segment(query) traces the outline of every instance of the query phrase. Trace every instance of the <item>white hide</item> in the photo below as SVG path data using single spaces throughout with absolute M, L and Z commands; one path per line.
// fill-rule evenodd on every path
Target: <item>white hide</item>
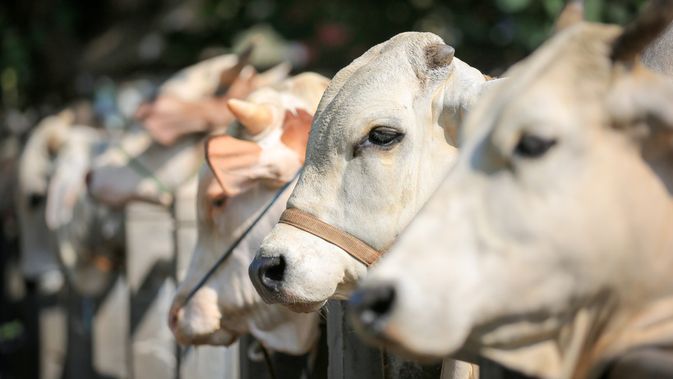
M 197 196 L 198 226 L 198 241 L 185 278 L 178 289 L 169 321 L 177 340 L 183 344 L 229 345 L 243 334 L 250 333 L 269 349 L 292 354 L 303 354 L 313 347 L 318 336 L 318 314 L 296 314 L 281 306 L 265 304 L 255 290 L 248 276 L 248 267 L 261 241 L 276 223 L 285 207 L 291 189 L 286 190 L 232 254 L 194 295 L 187 303 L 183 304 L 187 296 L 216 261 L 247 228 L 278 191 L 278 183 L 269 183 L 262 174 L 252 187 L 235 196 L 229 198 L 217 182 L 209 169 L 203 167 L 199 176 L 199 190 Z M 301 166 L 301 161 L 295 152 L 281 142 L 283 120 L 286 110 L 302 109 L 313 115 L 319 99 L 328 83 L 327 79 L 316 74 L 306 73 L 286 80 L 274 86 L 258 90 L 250 95 L 247 100 L 259 104 L 265 104 L 274 108 L 273 122 L 260 134 L 255 137 L 243 135 L 246 139 L 256 142 L 261 148 L 261 154 L 257 163 L 263 170 L 252 168 L 247 172 L 284 172 L 292 165 L 290 172 L 296 172 Z M 285 183 L 292 178 L 282 178 Z
M 487 81 L 480 72 L 455 57 L 449 65 L 432 66 L 428 62 L 429 48 L 446 45 L 435 34 L 410 32 L 401 34 L 372 48 L 336 75 L 321 100 L 312 128 L 307 150 L 306 164 L 288 204 L 312 214 L 322 220 L 361 239 L 376 249 L 386 250 L 436 187 L 456 156 L 455 139 L 456 127 Z M 285 304 L 298 311 L 317 310 L 330 298 L 344 299 L 366 272 L 365 266 L 337 247 L 317 237 L 285 224 L 278 224 L 263 243 L 257 257 L 283 257 L 287 265 L 278 292 L 260 290 L 266 301 Z M 405 135 L 402 141 L 387 150 L 366 143 L 369 131 L 382 125 Z
M 548 378 L 592 377 L 608 359 L 631 348 L 672 339 L 670 300 L 663 313 L 657 299 L 673 294 L 671 271 L 673 264 L 673 203 L 665 185 L 673 179 L 659 176 L 642 156 L 654 153 L 645 148 L 649 139 L 661 139 L 662 147 L 670 152 L 670 130 L 657 130 L 657 126 L 673 127 L 673 83 L 668 79 L 655 76 L 637 65 L 633 72 L 609 60 L 611 43 L 620 30 L 612 26 L 581 24 L 557 35 L 530 57 L 507 72 L 508 83 L 483 96 L 466 120 L 458 163 L 389 253 L 363 282 L 363 290 L 390 285 L 396 292 L 391 309 L 382 315 L 375 328 L 363 328 L 368 336 L 413 356 L 441 357 L 458 352 L 479 353 L 526 374 Z M 538 157 L 521 154 L 522 135 L 556 142 Z M 658 314 L 657 318 L 640 316 Z

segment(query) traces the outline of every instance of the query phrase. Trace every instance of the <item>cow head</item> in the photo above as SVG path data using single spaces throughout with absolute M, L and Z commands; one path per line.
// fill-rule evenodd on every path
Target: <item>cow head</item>
M 49 183 L 49 188 L 46 203 L 46 221 L 50 231 L 56 238 L 58 255 L 62 270 L 74 290 L 81 294 L 92 296 L 99 295 L 104 292 L 115 277 L 115 271 L 123 262 L 123 225 L 121 212 L 112 212 L 91 200 L 87 193 L 85 181 L 93 153 L 103 140 L 104 135 L 101 131 L 88 126 L 73 125 L 68 132 L 67 138 L 60 150 L 54 165 L 54 171 Z
M 198 217 L 198 241 L 185 279 L 179 288 L 171 311 L 169 323 L 178 341 L 184 344 L 230 345 L 241 335 L 250 332 L 266 346 L 276 350 L 294 354 L 304 353 L 312 346 L 317 336 L 317 315 L 296 314 L 280 306 L 264 304 L 247 276 L 248 267 L 262 239 L 278 219 L 290 192 L 286 190 L 249 234 L 198 290 L 189 296 L 206 273 L 274 197 L 280 186 L 292 180 L 304 161 L 305 149 L 313 113 L 328 80 L 314 74 L 303 74 L 284 82 L 281 86 L 257 91 L 245 101 L 229 100 L 230 109 L 245 129 L 238 138 L 228 135 L 210 137 L 205 147 L 210 170 L 201 170 L 197 197 Z
M 54 238 L 49 232 L 45 219 L 47 194 L 50 180 L 52 176 L 59 151 L 67 139 L 71 128 L 76 116 L 72 110 L 66 109 L 41 121 L 32 132 L 21 154 L 18 171 L 17 212 L 20 225 L 22 272 L 28 278 L 34 279 L 45 272 L 59 268 L 54 253 L 56 249 Z
M 643 23 L 622 32 L 620 27 L 581 23 L 558 34 L 527 59 L 510 70 L 507 85 L 499 86 L 482 98 L 467 117 L 458 162 L 391 251 L 363 282 L 363 288 L 352 296 L 353 319 L 366 336 L 417 356 L 442 357 L 462 349 L 487 355 L 536 376 L 555 377 L 564 360 L 583 359 L 589 354 L 568 354 L 570 345 L 585 349 L 598 324 L 603 332 L 620 334 L 619 327 L 584 316 L 602 307 L 602 316 L 614 320 L 624 316 L 623 309 L 639 309 L 644 303 L 673 290 L 671 278 L 673 207 L 669 187 L 673 176 L 656 171 L 657 166 L 671 167 L 671 129 L 673 125 L 673 84 L 670 79 L 655 75 L 636 63 L 636 54 L 651 35 L 641 39 Z M 541 346 L 544 341 L 551 341 L 542 355 L 512 362 L 507 355 Z M 572 320 L 589 325 L 583 337 L 575 338 L 568 328 Z
M 226 129 L 233 119 L 225 102 L 232 98 L 245 97 L 254 89 L 267 87 L 278 82 L 288 73 L 283 65 L 258 75 L 247 63 L 249 52 L 240 57 L 224 56 L 199 63 L 177 74 L 162 86 L 158 97 L 153 103 L 141 106 L 137 115 L 143 122 L 147 132 L 137 131 L 128 133 L 119 141 L 113 144 L 95 160 L 89 178 L 90 192 L 96 199 L 108 205 L 122 206 L 134 199 L 166 205 L 172 203 L 174 190 L 186 182 L 195 174 L 202 163 L 203 152 L 201 143 L 204 133 L 219 129 Z M 208 85 L 202 81 L 208 77 Z
M 288 208 L 298 208 L 380 250 L 387 249 L 431 193 L 456 155 L 455 140 L 456 126 L 487 80 L 480 72 L 454 57 L 454 50 L 432 33 L 403 33 L 372 48 L 337 74 L 326 91 L 318 108 L 309 141 L 305 166 L 288 204 Z M 278 224 L 264 241 L 251 268 L 251 278 L 266 301 L 286 304 L 299 311 L 317 310 L 328 298 L 344 298 L 366 271 L 366 266 L 335 245 L 287 224 Z

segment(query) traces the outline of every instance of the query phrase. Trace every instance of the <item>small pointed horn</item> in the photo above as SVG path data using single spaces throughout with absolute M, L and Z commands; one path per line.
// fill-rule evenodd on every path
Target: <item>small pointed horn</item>
M 250 43 L 238 56 L 237 63 L 233 66 L 224 70 L 220 73 L 219 82 L 213 96 L 222 96 L 226 94 L 232 84 L 238 77 L 246 66 L 249 64 L 252 54 L 254 51 L 255 45 Z
M 660 35 L 667 27 L 673 19 L 673 0 L 652 0 L 647 4 L 642 12 L 633 22 L 626 26 L 622 34 L 614 41 L 611 57 L 613 61 L 617 61 L 625 63 L 632 63 L 646 46 Z
M 437 68 L 450 65 L 454 57 L 455 53 L 455 49 L 447 44 L 436 44 L 427 47 L 426 51 L 426 55 L 427 63 L 430 68 Z
M 257 104 L 242 100 L 235 99 L 231 99 L 227 101 L 227 103 L 229 109 L 232 113 L 239 121 L 250 135 L 256 135 L 260 133 L 270 126 L 273 120 L 273 111 L 269 106 Z
M 565 6 L 559 15 L 554 26 L 554 33 L 558 32 L 584 20 L 584 0 L 567 0 Z

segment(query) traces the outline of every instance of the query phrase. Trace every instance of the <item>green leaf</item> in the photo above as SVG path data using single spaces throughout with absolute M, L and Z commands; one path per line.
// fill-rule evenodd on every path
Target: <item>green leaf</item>
M 497 5 L 503 12 L 512 13 L 517 12 L 522 10 L 528 6 L 531 0 L 496 0 Z

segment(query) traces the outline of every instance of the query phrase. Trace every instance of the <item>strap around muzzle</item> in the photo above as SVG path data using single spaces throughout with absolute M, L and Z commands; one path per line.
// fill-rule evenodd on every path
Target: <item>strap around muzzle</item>
M 288 208 L 282 214 L 280 218 L 279 223 L 290 225 L 316 236 L 330 243 L 339 247 L 356 259 L 368 267 L 379 259 L 382 253 L 367 244 L 358 238 L 320 220 L 314 216 L 306 212 L 296 208 Z

